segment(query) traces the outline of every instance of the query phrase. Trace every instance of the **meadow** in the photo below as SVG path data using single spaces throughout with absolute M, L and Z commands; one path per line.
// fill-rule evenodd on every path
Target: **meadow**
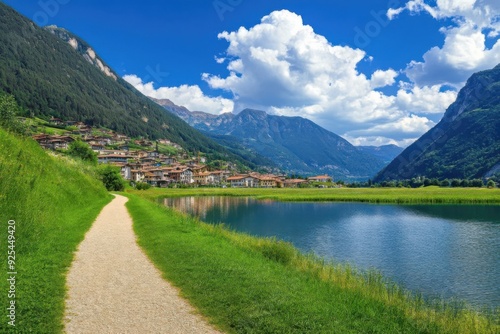
M 445 188 L 434 186 L 417 188 L 276 188 L 272 189 L 254 188 L 206 188 L 166 189 L 152 188 L 148 191 L 132 192 L 150 199 L 166 197 L 201 196 L 248 196 L 263 199 L 282 201 L 324 201 L 386 203 L 411 204 L 500 204 L 500 188 Z
M 112 197 L 97 178 L 95 168 L 78 161 L 51 156 L 41 149 L 37 143 L 30 138 L 22 138 L 11 134 L 0 128 L 0 259 L 3 269 L 0 277 L 1 333 L 57 333 L 63 330 L 64 303 L 66 291 L 65 276 L 72 261 L 74 252 L 102 208 L 110 201 Z M 15 304 L 15 327 L 8 324 L 8 308 L 13 300 Z M 15 275 L 15 284 L 13 290 L 7 279 Z M 7 265 L 9 260 L 13 261 L 10 268 Z M 9 276 L 7 272 L 17 272 Z M 14 229 L 7 228 L 14 225 Z
M 132 191 L 127 194 L 131 200 L 126 204 L 134 220 L 134 227 L 140 245 L 167 279 L 180 289 L 182 295 L 186 298 L 217 327 L 229 333 L 496 333 L 500 331 L 499 314 L 481 314 L 463 305 L 437 301 L 430 303 L 390 282 L 377 272 L 360 272 L 351 266 L 327 262 L 310 254 L 302 254 L 289 243 L 273 239 L 258 238 L 230 231 L 222 225 L 211 225 L 153 202 L 156 198 L 165 196 L 218 195 L 245 196 L 292 200 L 333 199 L 338 190 L 333 190 L 317 195 L 320 190 L 209 189 L 190 190 L 152 190 L 141 192 Z M 377 199 L 372 189 L 369 193 L 349 190 L 340 198 Z M 409 194 L 406 189 L 391 198 L 403 199 L 402 194 Z M 420 193 L 415 198 L 423 198 Z M 459 198 L 458 193 L 451 191 Z

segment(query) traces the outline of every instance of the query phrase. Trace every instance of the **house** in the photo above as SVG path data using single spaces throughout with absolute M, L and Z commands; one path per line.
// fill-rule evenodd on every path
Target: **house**
M 309 177 L 307 180 L 311 182 L 332 182 L 333 179 L 327 175 L 320 175 L 322 176 Z
M 227 178 L 227 180 L 231 185 L 231 187 L 240 188 L 249 188 L 258 187 L 259 185 L 259 179 L 253 176 L 247 175 L 238 175 Z
M 211 173 L 212 175 L 214 184 L 222 184 L 226 182 L 228 177 L 230 174 L 230 172 L 226 171 L 212 171 Z
M 164 159 L 164 163 L 167 165 L 172 165 L 176 163 L 177 161 L 175 157 L 168 157 Z
M 88 143 L 93 151 L 101 151 L 105 149 L 105 146 L 97 142 L 92 141 Z
M 121 163 L 127 163 L 129 159 L 133 159 L 132 158 L 131 156 L 116 154 L 111 154 L 107 155 L 102 155 L 98 156 L 98 162 L 101 163 L 112 163 L 116 162 Z
M 214 178 L 211 172 L 201 172 L 199 173 L 195 173 L 193 177 L 194 178 L 194 182 L 200 185 L 209 185 L 214 184 Z
M 125 164 L 121 166 L 121 173 L 122 177 L 126 180 L 131 180 L 132 178 L 132 168 L 130 164 Z
M 155 159 L 159 158 L 159 152 L 155 151 L 152 151 L 148 152 L 148 157 L 151 158 Z
M 149 170 L 151 171 L 146 171 L 144 174 L 144 182 L 146 182 L 152 186 L 159 187 L 166 184 L 168 185 L 168 180 L 165 179 L 163 174 L 161 170 L 160 171 L 156 170 Z
M 177 167 L 176 169 L 172 170 L 168 173 L 168 175 L 173 182 L 181 183 L 186 184 L 190 184 L 194 182 L 193 177 L 193 173 L 191 169 L 189 168 L 185 168 Z
M 156 159 L 154 158 L 147 157 L 143 157 L 139 159 L 141 160 L 140 161 L 144 164 L 154 164 L 156 163 Z
M 131 180 L 135 182 L 143 182 L 143 181 L 145 177 L 145 172 L 142 170 L 133 170 L 132 168 L 131 173 Z
M 54 125 L 61 126 L 59 125 L 64 125 L 64 124 L 63 120 L 62 120 L 58 118 L 52 117 L 49 119 L 49 123 L 53 124 Z
M 307 180 L 299 179 L 288 179 L 283 182 L 283 186 L 286 188 L 296 188 L 308 182 Z
M 113 142 L 111 138 L 100 136 L 96 137 L 92 137 L 93 141 L 99 144 L 104 146 L 111 145 Z
M 160 144 L 166 145 L 170 145 L 173 143 L 169 140 L 165 139 L 159 139 L 158 142 Z
M 264 188 L 273 188 L 278 187 L 278 179 L 273 177 L 263 176 L 258 178 L 259 182 L 258 183 L 259 187 Z M 280 185 L 281 184 L 281 180 L 279 180 Z
M 194 173 L 196 174 L 206 172 L 208 170 L 207 166 L 203 165 L 190 164 L 189 166 L 193 172 Z
M 48 140 L 46 148 L 53 149 L 51 150 L 60 149 L 68 149 L 68 147 L 70 143 L 75 141 L 76 140 L 71 137 L 67 136 L 50 136 L 52 137 Z
M 49 148 L 48 146 L 50 139 L 51 141 L 51 135 L 41 134 L 40 135 L 36 135 L 32 136 L 33 139 L 38 142 L 38 144 L 44 148 L 48 149 Z

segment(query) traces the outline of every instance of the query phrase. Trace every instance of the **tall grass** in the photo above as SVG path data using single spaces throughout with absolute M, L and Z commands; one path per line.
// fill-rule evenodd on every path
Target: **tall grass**
M 412 204 L 500 204 L 500 189 L 474 188 L 443 188 L 433 186 L 413 189 L 407 188 L 339 188 L 319 189 L 315 188 L 295 189 L 270 189 L 204 188 L 180 189 L 154 189 L 140 193 L 142 197 L 151 199 L 165 197 L 194 196 L 250 196 L 260 199 L 269 199 L 283 201 L 331 201 L 385 203 Z
M 454 307 L 449 304 L 431 304 L 387 281 L 377 272 L 361 273 L 349 266 L 326 262 L 312 255 L 303 255 L 289 243 L 272 239 L 263 239 L 229 231 L 222 225 L 209 225 L 168 208 L 163 207 L 130 194 L 130 201 L 126 204 L 134 220 L 134 228 L 139 238 L 139 243 L 168 279 L 181 289 L 182 293 L 213 323 L 229 333 L 490 333 L 498 333 L 500 327 L 496 320 L 467 309 Z
M 2 270 L 0 276 L 0 298 L 1 304 L 0 319 L 0 332 L 37 333 L 56 333 L 62 331 L 65 293 L 65 275 L 73 257 L 73 253 L 101 209 L 111 198 L 101 183 L 94 178 L 92 168 L 75 161 L 50 156 L 39 147 L 32 139 L 16 137 L 0 129 L 0 258 Z M 7 271 L 7 224 L 9 220 L 15 220 L 15 247 L 16 255 L 15 268 L 17 272 L 15 299 L 8 298 Z M 6 308 L 11 299 L 16 301 L 16 327 L 9 327 Z

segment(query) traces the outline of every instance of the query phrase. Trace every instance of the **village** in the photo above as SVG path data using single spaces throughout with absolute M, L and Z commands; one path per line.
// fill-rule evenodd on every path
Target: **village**
M 72 142 L 79 140 L 88 144 L 91 149 L 96 153 L 99 164 L 109 164 L 119 167 L 123 178 L 133 185 L 146 183 L 153 187 L 201 186 L 247 188 L 292 188 L 308 186 L 313 183 L 321 183 L 332 182 L 332 178 L 327 175 L 314 176 L 306 179 L 291 179 L 284 175 L 264 174 L 248 171 L 242 174 L 235 165 L 228 162 L 224 169 L 214 170 L 207 165 L 206 157 L 200 156 L 190 156 L 177 144 L 165 139 L 161 139 L 154 142 L 146 139 L 133 139 L 110 130 L 100 128 L 97 130 L 81 122 L 65 121 L 52 117 L 47 124 L 60 129 L 68 129 L 63 133 L 39 133 L 31 137 L 43 148 L 55 151 L 67 150 Z

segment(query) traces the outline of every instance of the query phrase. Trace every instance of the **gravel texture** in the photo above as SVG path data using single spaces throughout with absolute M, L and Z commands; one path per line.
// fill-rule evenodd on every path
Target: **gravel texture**
M 65 329 L 66 333 L 190 333 L 221 333 L 214 329 L 183 299 L 179 295 L 178 290 L 162 279 L 161 274 L 154 266 L 139 247 L 132 226 L 132 221 L 125 206 L 127 197 L 117 196 L 114 200 L 104 208 L 80 245 L 67 277 L 68 292 L 66 302 Z

